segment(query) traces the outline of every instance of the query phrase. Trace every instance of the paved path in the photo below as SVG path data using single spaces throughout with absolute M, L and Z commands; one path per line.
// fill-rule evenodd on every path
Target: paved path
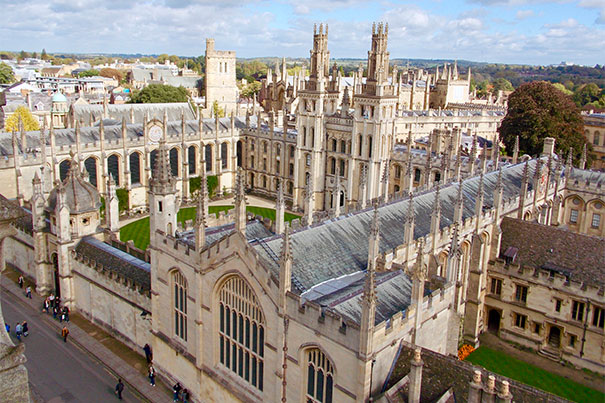
M 61 324 L 50 315 L 41 313 L 42 299 L 35 294 L 31 300 L 25 298 L 21 289 L 3 274 L 0 277 L 1 284 L 0 295 L 4 316 L 12 331 L 17 321 L 27 320 L 30 330 L 30 336 L 22 339 L 26 346 L 25 354 L 28 360 L 26 364 L 29 371 L 29 378 L 36 395 L 51 403 L 68 402 L 104 402 L 119 401 L 113 392 L 119 376 L 126 385 L 125 401 L 140 401 L 163 402 L 171 401 L 166 389 L 159 384 L 154 389 L 150 386 L 146 377 L 98 341 L 72 322 L 67 325 L 70 333 L 66 344 L 59 336 Z

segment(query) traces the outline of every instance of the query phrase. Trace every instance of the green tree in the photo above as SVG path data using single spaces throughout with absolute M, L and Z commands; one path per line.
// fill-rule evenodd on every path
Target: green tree
M 99 76 L 100 73 L 99 70 L 93 69 L 89 69 L 91 70 L 86 70 L 81 72 L 76 75 L 81 78 L 88 77 Z
M 215 100 L 213 104 L 213 114 L 214 116 L 223 117 L 225 116 L 225 112 L 223 108 L 219 106 L 218 102 Z
M 493 83 L 493 93 L 497 93 L 499 91 L 513 91 L 514 89 L 511 83 L 511 82 L 504 78 L 497 78 Z
M 573 97 L 574 102 L 580 107 L 599 100 L 601 93 L 601 89 L 594 83 L 589 83 L 581 86 L 574 92 Z
M 14 82 L 15 78 L 14 73 L 11 67 L 5 63 L 0 63 L 0 84 L 10 84 Z
M 244 87 L 241 92 L 241 96 L 244 98 L 249 98 L 247 99 L 253 98 L 253 96 L 259 92 L 261 88 L 261 83 L 258 81 L 252 81 L 254 82 L 250 82 L 246 85 Z
M 20 131 L 20 127 L 19 122 L 22 121 L 25 131 L 33 131 L 40 130 L 39 122 L 32 114 L 28 108 L 24 106 L 20 106 L 16 108 L 13 114 L 6 119 L 5 124 L 5 131 L 10 132 L 16 131 Z
M 18 60 L 22 60 L 26 58 L 28 58 L 30 57 L 29 53 L 24 51 L 23 49 L 19 54 L 18 59 Z
M 523 84 L 510 95 L 508 103 L 508 111 L 499 130 L 501 138 L 506 147 L 508 153 L 512 153 L 516 136 L 519 136 L 519 144 L 520 152 L 532 155 L 538 155 L 542 152 L 544 137 L 554 137 L 558 154 L 565 156 L 572 146 L 575 154 L 574 159 L 578 160 L 586 140 L 583 133 L 583 121 L 579 110 L 570 97 L 561 92 L 551 84 L 543 81 Z
M 567 95 L 571 95 L 574 93 L 568 89 L 562 84 L 558 83 L 554 83 L 553 86 L 560 91 Z
M 44 60 L 48 60 L 49 56 L 48 56 L 46 51 L 43 47 L 41 54 L 41 59 Z
M 188 95 L 187 91 L 183 86 L 176 87 L 160 84 L 151 84 L 141 90 L 136 90 L 131 94 L 130 103 L 163 103 L 184 102 L 188 102 Z

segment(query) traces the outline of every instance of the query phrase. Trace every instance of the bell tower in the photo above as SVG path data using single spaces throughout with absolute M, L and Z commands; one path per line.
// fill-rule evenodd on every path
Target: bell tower
M 165 139 L 161 139 L 159 146 L 157 160 L 153 170 L 152 176 L 149 182 L 149 196 L 150 226 L 151 242 L 153 242 L 156 230 L 160 230 L 169 235 L 174 236 L 176 228 L 178 207 L 176 197 L 177 192 L 176 185 L 176 180 L 171 174 L 167 148 Z

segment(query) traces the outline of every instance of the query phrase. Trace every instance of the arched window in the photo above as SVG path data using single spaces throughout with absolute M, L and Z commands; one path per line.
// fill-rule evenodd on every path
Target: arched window
M 174 334 L 184 340 L 187 341 L 187 283 L 186 279 L 180 271 L 176 270 L 172 274 L 173 297 L 174 317 Z
M 307 370 L 306 389 L 306 402 L 311 403 L 320 402 L 331 403 L 334 383 L 334 370 L 333 365 L 321 350 L 315 348 L 306 351 Z
M 118 187 L 120 186 L 119 167 L 119 159 L 117 155 L 115 154 L 110 155 L 107 160 L 108 168 L 108 172 L 110 176 L 113 176 L 115 182 Z
M 345 169 L 345 162 L 344 160 L 340 160 L 340 169 L 339 176 L 340 176 L 344 177 L 346 174 Z
M 334 158 L 330 158 L 330 172 L 333 176 L 335 174 L 336 168 L 336 160 Z
M 597 146 L 600 145 L 600 135 L 599 131 L 595 131 L 593 140 L 593 144 Z
M 97 170 L 96 159 L 93 157 L 88 157 L 84 162 L 85 168 L 87 172 L 89 177 L 89 181 L 93 186 L 97 187 Z
M 70 161 L 68 160 L 64 160 L 60 163 L 59 168 L 59 172 L 60 180 L 63 181 L 64 181 L 66 177 L 70 167 Z
M 399 165 L 395 165 L 395 170 L 394 168 L 395 174 L 395 178 L 399 179 L 401 176 L 401 167 Z
M 180 177 L 179 172 L 178 149 L 176 148 L 172 148 L 169 153 L 170 167 L 172 176 L 175 177 Z
M 419 182 L 421 178 L 421 170 L 417 168 L 414 171 L 414 182 Z
M 311 147 L 314 147 L 314 143 L 315 133 L 313 126 L 310 131 L 311 135 L 310 143 Z
M 369 136 L 368 139 L 368 158 L 372 158 L 372 147 L 373 141 L 372 136 Z
M 302 139 L 303 141 L 303 146 L 306 146 L 306 138 L 307 132 L 306 127 L 303 127 Z
M 242 167 L 243 165 L 243 147 L 242 142 L 240 139 L 236 144 L 236 157 L 237 167 Z
M 150 154 L 150 167 L 153 174 L 153 170 L 154 171 L 159 151 L 156 149 L 157 150 L 153 150 Z
M 226 142 L 225 142 L 223 143 L 222 143 L 220 148 L 221 162 L 221 167 L 222 169 L 226 169 L 227 168 L 228 158 L 228 146 Z
M 332 151 L 336 152 L 337 150 L 337 141 L 336 139 L 332 139 Z
M 295 164 L 291 163 L 289 165 L 289 175 L 291 178 L 294 174 L 294 165 Z
M 208 143 L 205 147 L 205 151 L 206 171 L 212 171 L 213 162 L 212 161 L 213 154 L 212 149 L 212 145 Z
M 343 140 L 341 140 L 341 151 L 342 153 L 346 153 L 346 142 Z
M 188 173 L 191 174 L 195 174 L 196 172 L 196 158 L 197 154 L 195 146 L 191 146 L 189 147 L 188 148 Z
M 358 156 L 362 156 L 362 150 L 363 140 L 363 136 L 361 135 L 359 135 L 358 144 Z
M 265 337 L 264 333 L 265 325 L 264 317 L 256 297 L 253 291 L 242 278 L 235 276 L 227 280 L 218 292 L 219 304 L 219 357 L 220 363 L 259 390 L 263 391 L 264 343 Z
M 133 152 L 129 157 L 129 167 L 131 174 L 131 184 L 140 184 L 140 153 L 136 152 Z

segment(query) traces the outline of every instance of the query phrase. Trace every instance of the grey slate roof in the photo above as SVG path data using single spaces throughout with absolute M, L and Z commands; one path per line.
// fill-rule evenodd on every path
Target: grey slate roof
M 588 182 L 592 184 L 596 184 L 601 187 L 605 186 L 605 172 L 601 172 L 574 168 L 571 172 L 569 179 L 572 183 L 576 181 L 582 184 Z
M 292 275 L 300 293 L 328 280 L 361 271 L 367 268 L 369 230 L 372 217 L 372 208 L 323 222 L 317 225 L 291 233 L 291 240 L 293 260 Z M 379 207 L 380 233 L 380 254 L 403 244 L 405 222 L 408 202 L 406 198 Z M 414 239 L 429 234 L 434 198 L 434 190 L 414 197 L 415 222 Z M 270 268 L 277 274 L 279 270 L 279 261 L 273 257 L 280 255 L 282 242 L 281 237 L 272 237 L 258 242 L 254 247 Z M 503 196 L 505 200 L 518 195 L 522 179 L 523 164 L 504 166 L 502 174 L 503 184 Z M 444 228 L 452 224 L 458 184 L 450 184 L 440 190 L 441 210 L 440 228 Z M 479 184 L 479 178 L 475 177 L 464 181 L 463 186 L 464 206 L 463 219 L 474 216 L 475 198 Z M 498 173 L 494 171 L 484 175 L 484 207 L 493 206 L 493 195 Z M 532 159 L 529 163 L 529 175 L 531 179 L 537 161 Z M 531 180 L 527 188 L 532 189 Z
M 159 103 L 137 104 L 108 104 L 107 107 L 109 117 L 121 121 L 124 117 L 128 123 L 130 121 L 131 109 L 136 123 L 142 123 L 147 113 L 149 119 L 157 119 L 162 120 L 165 111 L 169 121 L 175 121 L 180 120 L 184 112 L 186 120 L 192 120 L 197 117 L 188 102 L 182 103 Z M 91 114 L 97 119 L 103 115 L 103 104 L 74 104 L 72 107 L 73 115 L 76 120 L 81 120 L 88 122 Z
M 103 265 L 103 267 L 118 273 L 121 276 L 130 279 L 144 290 L 148 292 L 151 288 L 150 269 L 150 264 L 122 251 L 95 238 L 91 237 L 85 237 L 74 247 L 77 253 Z
M 250 243 L 258 239 L 266 238 L 274 235 L 275 234 L 265 227 L 263 223 L 255 219 L 246 223 L 246 238 Z M 230 223 L 224 225 L 206 228 L 205 232 L 206 240 L 206 244 L 210 245 L 227 235 L 235 230 L 235 223 Z M 195 235 L 193 230 L 188 230 L 179 234 L 179 238 L 193 247 L 195 244 Z

